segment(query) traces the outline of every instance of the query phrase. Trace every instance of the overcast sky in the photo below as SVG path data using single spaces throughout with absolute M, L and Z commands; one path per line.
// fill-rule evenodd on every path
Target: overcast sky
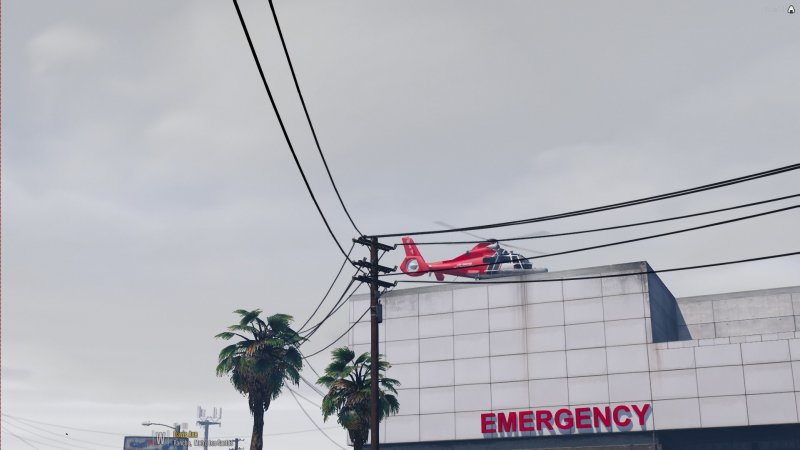
M 263 90 L 232 4 L 226 1 L 4 1 L 2 13 L 2 406 L 3 414 L 117 435 L 37 426 L 70 436 L 51 435 L 3 416 L 3 429 L 32 440 L 69 447 L 120 448 L 123 435 L 150 434 L 142 420 L 194 423 L 196 405 L 224 407 L 223 427 L 212 429 L 212 436 L 249 437 L 250 421 L 246 401 L 213 372 L 222 343 L 211 338 L 235 320 L 234 308 L 290 313 L 302 324 L 342 263 L 302 184 Z M 275 1 L 306 100 L 338 186 L 358 225 L 369 234 L 437 228 L 436 221 L 467 225 L 538 216 L 666 192 L 795 163 L 800 159 L 800 14 L 788 15 L 786 1 L 560 2 L 527 1 Z M 535 261 L 553 270 L 644 260 L 659 269 L 800 250 L 799 213 L 795 210 L 733 225 L 619 247 Z M 354 233 L 336 201 L 310 137 L 265 1 L 242 0 L 243 10 L 289 132 L 334 230 L 347 247 Z M 794 172 L 715 191 L 613 212 L 489 232 L 495 238 L 545 230 L 551 233 L 658 218 L 800 193 L 800 174 Z M 800 257 L 752 264 L 666 275 L 662 278 L 676 296 L 800 285 Z M 526 242 L 528 248 L 551 252 L 678 227 L 673 223 L 640 230 Z M 313 428 L 288 394 L 272 405 L 266 417 L 266 434 Z M 336 448 L 317 432 L 265 437 L 266 449 Z M 316 351 L 345 330 L 345 312 L 328 322 L 305 348 Z M 423 247 L 428 260 L 453 257 L 466 247 Z M 746 214 L 735 212 L 681 223 L 688 226 Z M 25 445 L 3 431 L 3 448 L 21 448 Z M 762 211 L 795 204 L 796 200 L 752 209 Z M 403 257 L 398 250 L 384 259 L 391 266 Z M 319 370 L 328 362 L 325 354 L 312 359 Z M 344 432 L 333 429 L 330 436 L 344 443 Z M 304 404 L 320 422 L 317 408 Z

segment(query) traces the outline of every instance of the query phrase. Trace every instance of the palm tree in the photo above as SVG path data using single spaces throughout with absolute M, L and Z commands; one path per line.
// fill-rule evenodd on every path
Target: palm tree
M 240 315 L 240 322 L 229 327 L 227 332 L 220 333 L 214 337 L 229 340 L 238 336 L 241 340 L 222 349 L 219 354 L 219 363 L 216 369 L 217 376 L 229 375 L 234 388 L 242 394 L 248 397 L 249 407 L 254 419 L 250 450 L 262 450 L 263 438 L 264 414 L 268 409 L 272 400 L 278 398 L 284 385 L 288 381 L 296 385 L 299 383 L 302 358 L 297 346 L 304 339 L 290 327 L 291 315 L 277 314 L 267 317 L 265 321 L 258 317 L 262 311 L 258 309 L 250 311 L 240 309 L 233 312 Z
M 332 351 L 333 360 L 325 370 L 325 374 L 316 382 L 328 388 L 328 392 L 323 399 L 322 410 L 325 420 L 335 413 L 338 418 L 337 422 L 347 430 L 356 450 L 361 450 L 369 435 L 371 380 L 370 371 L 371 365 L 369 352 L 356 357 L 355 352 L 347 347 L 341 347 Z M 399 404 L 395 395 L 399 381 L 384 376 L 385 370 L 392 366 L 382 359 L 384 355 L 379 355 L 378 369 L 379 373 L 379 406 L 379 422 L 388 414 L 396 414 L 399 410 Z M 393 393 L 387 395 L 386 391 Z

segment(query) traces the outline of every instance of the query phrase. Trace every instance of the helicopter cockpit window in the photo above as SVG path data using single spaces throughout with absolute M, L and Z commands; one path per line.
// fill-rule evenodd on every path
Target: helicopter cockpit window
M 514 265 L 514 269 L 521 269 L 522 267 L 519 261 L 519 260 L 518 256 L 514 255 L 513 254 L 512 258 Z
M 523 269 L 532 269 L 533 266 L 532 265 L 530 261 L 526 258 L 521 258 L 522 266 Z

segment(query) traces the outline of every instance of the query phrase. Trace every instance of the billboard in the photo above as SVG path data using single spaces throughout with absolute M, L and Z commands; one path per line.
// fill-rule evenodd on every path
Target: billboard
M 188 438 L 179 438 L 159 436 L 126 436 L 124 439 L 124 445 L 123 450 L 188 450 L 190 444 Z

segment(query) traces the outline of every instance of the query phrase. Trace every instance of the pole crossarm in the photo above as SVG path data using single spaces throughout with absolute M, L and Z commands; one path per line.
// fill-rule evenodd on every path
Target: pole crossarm
M 374 283 L 378 286 L 386 288 L 392 287 L 396 286 L 397 282 L 391 283 L 380 280 L 374 279 L 370 276 L 360 275 L 353 278 L 356 280 L 365 283 L 370 284 Z
M 364 268 L 371 269 L 373 265 L 365 259 L 353 261 L 353 263 L 357 266 Z M 393 272 L 397 270 L 397 265 L 392 268 L 376 264 L 377 270 L 383 273 L 389 273 Z
M 360 237 L 352 240 L 356 243 L 365 246 L 371 246 L 373 240 L 376 240 L 376 238 L 371 238 L 364 236 Z M 376 242 L 377 249 L 384 251 L 388 251 L 395 250 L 396 246 L 378 243 Z

